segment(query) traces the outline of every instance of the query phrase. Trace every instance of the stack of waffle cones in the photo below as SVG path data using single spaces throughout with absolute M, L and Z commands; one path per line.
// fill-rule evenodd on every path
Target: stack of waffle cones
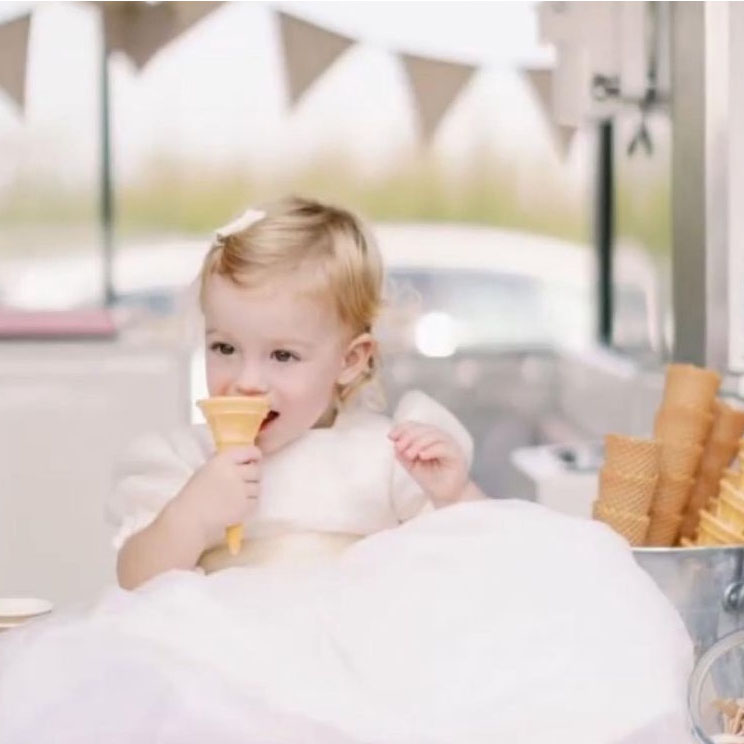
M 678 539 L 683 546 L 744 544 L 744 411 L 716 398 L 721 377 L 714 371 L 684 364 L 671 364 L 667 369 L 663 398 L 654 422 L 654 440 L 644 440 L 611 434 L 605 438 L 606 461 L 600 473 L 600 495 L 593 508 L 594 517 L 611 525 L 633 545 L 668 547 L 675 545 Z M 738 469 L 729 467 L 738 450 Z M 654 484 L 653 493 L 648 497 L 649 482 Z
M 646 541 L 648 545 L 669 547 L 675 544 L 689 509 L 689 501 L 695 485 L 695 478 L 714 419 L 713 407 L 720 380 L 718 374 L 713 371 L 685 364 L 671 364 L 667 369 L 663 399 L 654 422 L 654 435 L 661 447 L 658 485 L 651 507 L 651 521 Z
M 714 404 L 714 421 L 702 455 L 695 485 L 692 491 L 681 530 L 682 537 L 688 540 L 692 538 L 700 524 L 702 511 L 708 509 L 722 487 L 721 480 L 739 448 L 739 441 L 744 431 L 744 412 L 717 400 Z
M 593 507 L 593 517 L 611 526 L 634 546 L 643 545 L 650 522 L 648 515 L 657 484 L 659 461 L 659 445 L 652 440 L 609 434 L 605 438 L 605 463 L 600 472 L 600 487 L 599 496 Z

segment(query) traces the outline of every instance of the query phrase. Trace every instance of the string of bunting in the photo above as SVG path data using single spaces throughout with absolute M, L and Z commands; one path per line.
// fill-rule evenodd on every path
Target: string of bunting
M 162 2 L 154 4 L 146 2 L 123 2 L 98 2 L 102 15 L 104 39 L 108 52 L 121 51 L 131 60 L 138 70 L 142 70 L 147 63 L 166 45 L 179 37 L 220 6 L 221 2 Z
M 104 41 L 109 52 L 122 52 L 140 72 L 158 52 L 221 6 L 220 2 L 98 2 L 84 4 L 98 6 L 101 13 Z M 283 54 L 285 78 L 290 109 L 296 107 L 318 81 L 358 40 L 329 30 L 281 11 L 276 11 Z M 394 52 L 401 62 L 412 96 L 421 136 L 426 142 L 432 139 L 446 115 L 478 70 L 474 65 L 399 52 Z M 15 103 L 22 113 L 25 103 L 26 71 L 31 13 L 0 24 L 0 87 Z M 562 157 L 566 156 L 576 127 L 553 122 L 553 105 L 554 71 L 547 69 L 523 69 L 523 74 L 535 93 L 541 111 L 549 126 L 555 147 Z
M 0 25 L 0 86 L 23 112 L 25 101 L 26 65 L 29 33 L 31 22 L 31 14 L 26 14 Z

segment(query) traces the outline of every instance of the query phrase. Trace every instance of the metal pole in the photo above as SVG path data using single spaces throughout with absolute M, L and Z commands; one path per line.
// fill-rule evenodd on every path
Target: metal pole
M 109 307 L 113 304 L 115 296 L 113 285 L 113 232 L 114 214 L 112 176 L 112 159 L 110 125 L 109 58 L 105 40 L 102 44 L 101 75 L 101 162 L 100 180 L 101 192 L 100 210 L 102 234 L 103 262 L 103 290 L 105 306 Z
M 612 278 L 613 274 L 612 259 L 614 237 L 613 138 L 613 124 L 611 120 L 601 121 L 598 127 L 598 149 L 597 188 L 595 198 L 595 245 L 597 252 L 598 320 L 598 335 L 600 343 L 608 346 L 612 344 L 613 332 L 613 293 Z
M 706 365 L 706 275 L 705 104 L 705 20 L 703 2 L 693 2 L 680 7 L 672 3 L 672 121 L 673 125 L 672 162 L 672 220 L 673 224 L 672 285 L 673 314 L 675 326 L 673 356 L 675 361 Z
M 736 133 L 729 119 L 730 90 L 738 90 L 738 78 L 731 75 L 729 56 L 729 3 L 671 3 L 672 115 L 672 214 L 673 226 L 672 281 L 675 330 L 674 360 L 713 367 L 725 372 L 728 366 L 729 315 L 728 310 L 728 254 L 731 178 L 732 174 L 729 138 Z

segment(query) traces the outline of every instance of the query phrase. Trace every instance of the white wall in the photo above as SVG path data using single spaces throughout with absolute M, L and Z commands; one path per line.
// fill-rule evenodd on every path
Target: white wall
M 114 582 L 114 553 L 110 546 L 111 531 L 104 519 L 104 501 L 110 487 L 112 465 L 133 437 L 146 431 L 167 429 L 189 421 L 188 356 L 182 348 L 153 348 L 103 341 L 99 342 L 3 342 L 0 346 L 0 596 L 34 595 L 50 599 L 59 605 L 92 598 L 108 582 Z

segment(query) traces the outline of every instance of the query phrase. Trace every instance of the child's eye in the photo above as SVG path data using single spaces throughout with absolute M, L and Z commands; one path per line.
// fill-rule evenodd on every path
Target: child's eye
M 222 355 L 230 355 L 234 353 L 235 349 L 232 345 L 222 342 L 215 342 L 210 345 L 210 350 L 214 351 Z
M 271 352 L 271 357 L 277 361 L 283 363 L 291 361 L 295 361 L 300 360 L 298 356 L 292 352 L 283 349 L 279 349 Z

